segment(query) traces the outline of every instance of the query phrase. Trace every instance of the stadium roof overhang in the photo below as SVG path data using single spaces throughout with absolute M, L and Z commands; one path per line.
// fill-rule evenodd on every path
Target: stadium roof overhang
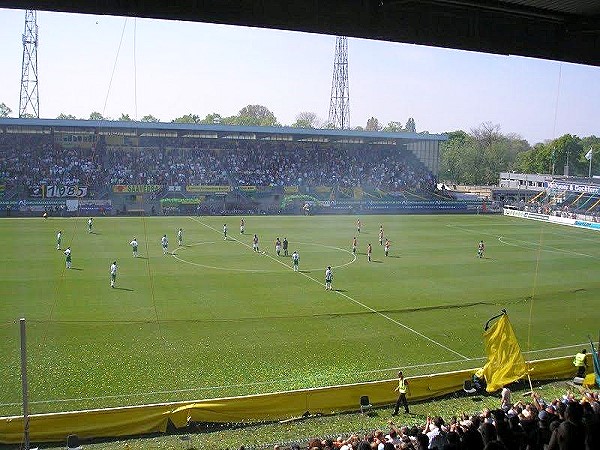
M 3 7 L 183 20 L 292 30 L 375 39 L 501 54 L 509 54 L 595 65 L 600 65 L 600 3 L 596 0 L 310 0 L 185 0 L 171 1 L 149 0 L 8 0 L 1 3 Z
M 430 141 L 447 141 L 447 136 L 443 134 L 414 133 L 402 132 L 397 133 L 328 129 L 305 129 L 285 127 L 234 126 L 217 124 L 207 125 L 203 124 L 107 121 L 15 118 L 0 118 L 0 132 L 15 133 L 25 132 L 48 133 L 56 132 L 71 133 L 95 133 L 109 135 L 183 137 L 230 140 L 292 141 L 297 142 L 334 143 L 361 144 L 383 144 L 394 145 Z

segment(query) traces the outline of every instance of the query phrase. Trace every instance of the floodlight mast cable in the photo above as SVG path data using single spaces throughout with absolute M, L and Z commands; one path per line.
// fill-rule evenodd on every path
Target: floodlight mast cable
M 20 95 L 19 110 L 19 117 L 32 117 L 39 118 L 38 70 L 37 61 L 38 35 L 38 29 L 36 15 L 36 11 L 32 10 L 26 10 L 25 15 L 25 29 L 22 37 L 23 47 L 22 70 Z
M 348 67 L 348 50 L 347 37 L 341 37 L 337 36 L 336 41 L 333 74 L 328 122 L 330 127 L 341 129 L 348 129 L 350 121 L 349 94 Z

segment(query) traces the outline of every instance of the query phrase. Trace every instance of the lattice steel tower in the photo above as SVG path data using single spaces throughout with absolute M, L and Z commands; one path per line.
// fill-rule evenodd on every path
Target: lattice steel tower
M 19 117 L 33 116 L 39 118 L 38 72 L 37 63 L 38 29 L 36 18 L 36 11 L 31 10 L 27 10 L 25 14 L 25 30 L 22 37 L 23 43 L 23 48 L 22 71 L 19 110 Z
M 335 128 L 345 129 L 349 128 L 350 119 L 349 96 L 348 67 L 348 52 L 347 37 L 336 37 L 336 44 L 333 75 L 331 93 L 329 115 L 329 124 Z

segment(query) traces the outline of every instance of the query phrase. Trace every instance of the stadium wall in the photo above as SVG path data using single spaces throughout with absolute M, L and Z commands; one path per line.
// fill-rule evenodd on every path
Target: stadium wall
M 310 414 L 328 414 L 358 410 L 360 396 L 368 395 L 371 403 L 376 406 L 393 404 L 397 398 L 394 389 L 397 385 L 396 379 L 364 383 L 237 397 L 114 408 L 30 415 L 30 438 L 32 442 L 64 442 L 69 434 L 75 434 L 84 439 L 109 438 L 165 432 L 169 421 L 177 428 L 185 427 L 189 418 L 196 422 L 224 423 L 229 422 L 260 422 L 278 420 Z M 471 378 L 476 369 L 411 377 L 408 397 L 411 402 L 431 399 L 462 390 L 464 381 Z M 571 378 L 575 370 L 571 357 L 529 361 L 531 378 L 536 381 Z M 13 444 L 23 442 L 23 416 L 0 417 L 0 444 Z

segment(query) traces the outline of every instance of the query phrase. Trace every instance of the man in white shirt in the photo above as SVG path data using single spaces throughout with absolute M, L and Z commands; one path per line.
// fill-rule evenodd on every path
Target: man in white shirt
M 114 288 L 115 286 L 116 279 L 117 273 L 117 264 L 115 260 L 111 265 L 110 268 L 110 280 L 111 288 Z

